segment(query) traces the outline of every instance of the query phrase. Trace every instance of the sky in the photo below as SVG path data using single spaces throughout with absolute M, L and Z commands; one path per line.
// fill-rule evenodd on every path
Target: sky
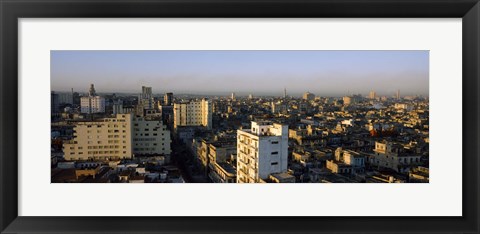
M 378 95 L 393 96 L 398 89 L 402 95 L 421 95 L 428 96 L 429 86 L 429 51 L 257 51 L 200 51 L 51 51 L 51 91 L 70 91 L 72 87 L 76 93 L 87 92 L 90 84 L 94 84 L 97 93 L 140 93 L 142 86 L 151 86 L 154 94 L 162 94 L 166 92 L 181 94 L 227 95 L 234 92 L 238 95 L 282 95 L 286 87 L 288 95 L 297 96 L 307 91 L 319 96 L 342 96 L 352 94 L 368 95 L 369 91 L 375 91 Z

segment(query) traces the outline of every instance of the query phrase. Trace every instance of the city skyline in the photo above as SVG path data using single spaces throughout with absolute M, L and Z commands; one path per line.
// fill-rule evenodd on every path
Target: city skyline
M 265 96 L 282 96 L 285 87 L 289 95 L 298 96 L 308 91 L 319 96 L 341 96 L 357 94 L 367 95 L 372 90 L 380 96 L 394 96 L 399 89 L 402 96 L 413 95 L 428 96 L 429 68 L 428 51 L 51 51 L 51 91 L 69 91 L 73 88 L 77 92 L 87 92 L 89 83 L 94 83 L 99 93 L 139 93 L 138 87 L 143 85 L 153 87 L 153 94 L 169 92 L 184 94 L 213 95 L 228 95 L 233 92 L 240 96 L 252 95 Z

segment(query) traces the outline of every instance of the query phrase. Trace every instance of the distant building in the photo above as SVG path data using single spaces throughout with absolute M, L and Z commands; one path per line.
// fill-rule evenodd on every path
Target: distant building
M 409 173 L 410 169 L 421 164 L 421 155 L 420 155 L 405 148 L 402 145 L 391 142 L 385 141 L 376 141 L 375 144 L 374 155 L 370 160 L 370 164 L 382 168 L 388 168 L 401 173 Z
M 165 93 L 164 98 L 164 105 L 167 106 L 171 106 L 173 102 L 173 93 L 169 92 L 171 93 Z
M 344 96 L 343 99 L 344 106 L 345 105 L 349 105 L 354 104 L 354 99 L 352 97 L 348 96 Z
M 376 95 L 375 91 L 370 91 L 369 95 L 369 99 L 376 99 Z
M 192 101 L 185 103 L 175 103 L 173 113 L 174 111 L 174 130 L 179 126 L 201 126 L 211 130 L 212 126 L 212 105 L 210 101 L 205 99 L 200 100 L 202 101 Z
M 155 105 L 151 87 L 142 86 L 142 92 L 139 96 L 138 103 L 136 110 L 136 114 L 139 116 L 144 116 L 145 114 L 145 110 L 150 110 L 154 109 Z
M 309 92 L 307 92 L 303 94 L 303 100 L 310 101 L 315 99 L 315 95 Z
M 413 168 L 409 173 L 409 182 L 414 183 L 428 183 L 429 181 L 429 168 L 418 166 L 420 167 Z
M 115 100 L 113 101 L 112 110 L 114 115 L 119 114 L 123 114 L 125 113 L 123 107 L 123 101 L 121 100 Z
M 62 104 L 73 104 L 73 94 L 71 93 L 58 93 L 59 97 L 59 103 Z
M 403 103 L 395 103 L 394 108 L 397 109 L 402 109 L 408 111 L 409 111 L 413 110 L 413 106 L 409 104 Z
M 268 179 L 271 174 L 287 172 L 288 146 L 288 125 L 272 124 L 269 122 L 252 122 L 251 130 L 237 130 L 237 183 L 256 183 L 263 182 Z
M 286 113 L 288 111 L 287 104 L 284 103 L 280 101 L 278 102 L 272 102 L 271 105 L 271 109 L 273 114 L 282 113 Z
M 105 111 L 105 98 L 102 97 L 97 95 L 94 86 L 94 84 L 91 84 L 88 94 L 88 96 L 84 96 L 80 98 L 81 112 L 82 113 L 88 114 L 99 113 L 104 113 Z
M 365 155 L 355 151 L 345 149 L 338 147 L 335 151 L 335 161 L 344 163 L 345 164 L 349 166 L 349 169 L 351 169 L 351 173 L 354 174 L 363 173 L 365 170 Z
M 141 99 L 148 99 L 152 98 L 152 87 L 150 87 L 142 86 L 142 90 Z

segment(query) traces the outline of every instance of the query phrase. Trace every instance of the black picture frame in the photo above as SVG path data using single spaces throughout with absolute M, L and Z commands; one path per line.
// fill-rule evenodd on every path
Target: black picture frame
M 175 233 L 337 233 L 341 232 L 422 233 L 428 232 L 479 233 L 479 154 L 479 108 L 480 6 L 477 0 L 281 0 L 145 0 L 141 1 L 129 0 L 112 1 L 104 0 L 97 1 L 91 0 L 0 0 L 1 24 L 1 57 L 0 134 L 0 210 L 0 233 Z M 463 179 L 463 217 L 457 217 L 222 217 L 221 210 L 216 217 L 30 217 L 18 216 L 18 110 L 18 18 L 49 18 L 63 17 L 67 18 L 84 17 L 94 18 L 117 17 L 243 17 L 306 17 L 311 18 L 324 17 L 347 18 L 358 17 L 387 18 L 462 18 L 463 56 L 462 101 L 463 115 L 463 147 L 462 151 Z

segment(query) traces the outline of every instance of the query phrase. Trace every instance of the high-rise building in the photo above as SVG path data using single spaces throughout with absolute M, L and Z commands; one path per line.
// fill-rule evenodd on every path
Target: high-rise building
M 132 140 L 133 138 L 132 150 L 135 155 L 153 155 L 157 154 L 166 155 L 170 155 L 171 151 L 171 147 L 170 145 L 171 141 L 170 132 L 162 122 L 162 121 L 151 120 L 151 121 L 145 119 L 141 117 L 137 117 L 133 119 L 133 123 Z
M 120 100 L 115 100 L 113 101 L 112 110 L 114 115 L 119 114 L 123 114 L 124 112 L 123 105 L 123 101 L 119 99 Z
M 309 92 L 307 92 L 303 94 L 303 100 L 310 101 L 315 99 L 315 95 Z
M 375 91 L 370 91 L 369 95 L 369 99 L 376 99 L 376 95 Z
M 164 98 L 164 105 L 169 106 L 171 106 L 173 102 L 173 93 L 169 92 L 171 93 L 165 93 Z
M 146 111 L 154 109 L 155 105 L 154 100 L 152 93 L 152 88 L 150 87 L 142 86 L 142 92 L 139 96 L 138 100 L 138 104 L 136 107 L 136 115 L 140 116 L 144 116 Z
M 81 112 L 82 113 L 90 114 L 97 113 L 104 113 L 105 111 L 105 99 L 102 97 L 97 95 L 93 84 L 91 84 L 89 89 L 88 96 L 84 96 L 80 98 Z
M 133 154 L 138 155 L 145 155 L 160 154 L 168 156 L 171 153 L 170 142 L 171 144 L 170 133 L 162 123 L 161 121 L 148 121 L 142 118 L 135 118 L 130 114 L 117 114 L 115 118 L 106 118 L 100 121 L 82 122 L 76 123 L 74 129 L 74 139 L 67 143 L 63 143 L 65 160 L 86 160 L 91 159 L 110 160 L 117 159 L 132 158 Z
M 144 99 L 148 99 L 152 98 L 152 87 L 150 87 L 142 86 L 142 93 L 141 98 Z
M 284 99 L 288 98 L 287 97 L 287 91 L 285 87 L 284 89 Z
M 237 183 L 256 183 L 265 181 L 271 174 L 284 173 L 287 171 L 288 147 L 288 125 L 274 124 L 267 122 L 253 122 L 250 130 L 237 130 Z
M 90 86 L 89 93 L 88 91 L 89 96 L 96 96 L 97 95 L 94 87 L 94 84 L 91 84 Z
M 175 130 L 178 126 L 202 126 L 210 130 L 212 126 L 212 105 L 210 101 L 205 99 L 200 100 L 202 101 L 192 101 L 184 103 L 174 103 L 174 126 Z
M 400 90 L 397 90 L 396 95 L 396 99 L 399 100 L 400 100 Z
M 236 99 L 235 93 L 233 91 L 231 94 L 231 100 L 235 101 Z
M 116 118 L 106 118 L 101 121 L 81 122 L 76 122 L 74 129 L 74 138 L 69 142 L 63 144 L 65 160 L 77 160 L 100 159 L 108 160 L 117 159 L 132 158 L 132 116 L 128 114 L 124 114 L 122 115 L 117 115 Z

